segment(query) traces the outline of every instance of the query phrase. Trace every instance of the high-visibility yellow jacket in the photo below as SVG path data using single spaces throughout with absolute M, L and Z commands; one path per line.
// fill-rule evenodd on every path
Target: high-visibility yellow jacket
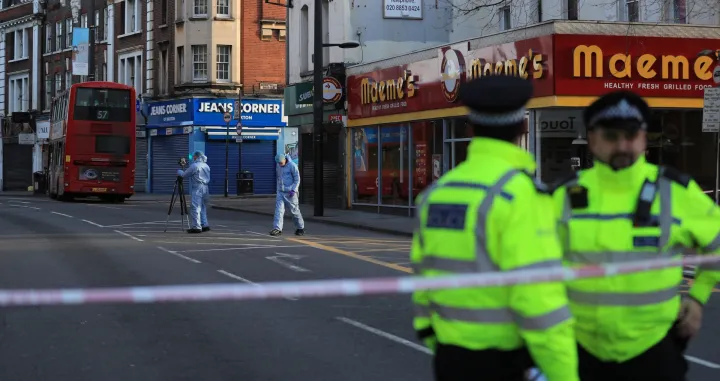
M 411 259 L 417 274 L 428 277 L 465 273 L 505 271 L 561 265 L 561 249 L 552 212 L 552 199 L 547 189 L 536 184 L 526 172 L 534 172 L 535 164 L 532 156 L 513 144 L 485 138 L 474 138 L 469 146 L 467 160 L 445 175 L 418 197 L 417 208 L 418 225 L 412 241 Z M 578 381 L 576 345 L 563 282 L 538 284 L 496 287 L 418 291 L 412 295 L 417 310 L 413 325 L 422 341 L 432 336 L 440 343 L 475 350 L 491 349 L 512 350 L 526 347 L 549 381 Z
M 644 157 L 628 168 L 616 172 L 604 163 L 596 162 L 593 168 L 582 171 L 559 187 L 553 194 L 556 210 L 555 215 L 560 217 L 559 234 L 565 248 L 564 261 L 567 266 L 617 263 L 657 258 L 681 257 L 681 247 L 689 247 L 717 255 L 720 248 L 720 210 L 690 177 L 670 168 L 660 168 L 646 162 Z M 683 268 L 675 267 L 665 269 L 594 279 L 575 280 L 568 283 L 568 295 L 572 312 L 576 320 L 576 336 L 581 345 L 600 360 L 621 362 L 636 357 L 657 343 L 667 334 L 677 317 L 680 305 L 679 287 L 683 277 Z M 720 278 L 720 265 L 701 266 L 689 295 L 704 304 Z M 647 201 L 642 208 L 640 200 L 641 189 L 645 191 Z

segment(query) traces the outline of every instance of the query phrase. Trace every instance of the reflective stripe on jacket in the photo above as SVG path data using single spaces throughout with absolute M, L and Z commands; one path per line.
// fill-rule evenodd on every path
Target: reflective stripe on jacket
M 418 197 L 417 204 L 418 225 L 413 236 L 411 258 L 416 273 L 429 277 L 451 274 L 504 271 L 561 265 L 561 247 L 557 238 L 550 194 L 540 192 L 530 176 L 522 171 L 534 171 L 535 164 L 531 155 L 514 145 L 496 140 L 476 138 L 469 144 L 467 160 L 445 175 Z M 493 349 L 506 350 L 518 349 L 526 345 L 549 381 L 578 380 L 576 347 L 564 284 L 556 282 L 508 287 L 497 287 L 419 291 L 412 294 L 416 310 L 414 326 L 422 338 L 434 335 L 440 343 L 458 346 L 473 350 Z
M 593 168 L 580 172 L 577 177 L 565 183 L 554 192 L 555 209 L 560 217 L 559 231 L 565 250 L 564 259 L 566 265 L 589 265 L 603 263 L 618 263 L 656 258 L 680 258 L 683 247 L 696 247 L 706 252 L 717 254 L 720 247 L 720 213 L 717 206 L 690 178 L 671 169 L 663 169 L 664 175 L 658 176 L 660 168 L 646 162 L 643 156 L 631 168 L 615 171 L 605 164 L 597 162 Z M 576 319 L 576 336 L 582 346 L 595 356 L 606 361 L 626 361 L 644 352 L 657 343 L 667 334 L 677 317 L 680 305 L 679 288 L 682 281 L 682 268 L 677 267 L 603 278 L 579 280 L 568 283 L 568 295 L 572 312 Z M 689 294 L 702 303 L 706 303 L 714 286 L 720 278 L 720 265 L 711 265 L 701 268 Z M 645 224 L 635 221 L 639 203 L 638 199 L 646 179 L 656 187 L 652 203 L 648 203 L 649 214 Z

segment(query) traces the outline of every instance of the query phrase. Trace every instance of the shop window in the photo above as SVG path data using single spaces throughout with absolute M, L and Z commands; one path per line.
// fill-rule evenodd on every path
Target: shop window
M 444 167 L 443 158 L 443 120 L 431 120 L 433 121 L 414 122 L 409 124 L 411 132 L 410 152 L 410 156 L 409 160 L 412 166 L 411 177 L 410 181 L 412 185 L 412 195 L 410 198 L 410 204 L 415 205 L 416 198 L 422 191 L 442 176 Z
M 367 127 L 363 128 L 358 128 L 353 131 L 353 169 L 354 203 L 378 204 L 378 193 L 377 189 L 378 185 L 377 175 L 378 163 L 377 127 Z
M 409 135 L 407 125 L 386 125 L 380 127 L 379 147 L 380 161 L 380 187 L 382 191 L 381 204 L 388 205 L 402 205 L 409 206 L 408 198 L 411 163 L 409 161 Z

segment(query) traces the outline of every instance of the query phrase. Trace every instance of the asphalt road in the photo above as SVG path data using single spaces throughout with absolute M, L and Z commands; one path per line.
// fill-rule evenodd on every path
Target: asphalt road
M 198 380 L 319 380 L 431 380 L 431 362 L 427 351 L 415 341 L 411 325 L 412 311 L 408 295 L 317 299 L 129 305 L 54 306 L 0 309 L 0 379 L 5 380 Z M 168 205 L 144 200 L 113 205 L 94 202 L 63 203 L 42 198 L 0 197 L 0 288 L 43 288 L 228 283 L 398 276 L 408 272 L 408 239 L 340 227 L 307 223 L 307 236 L 294 237 L 292 223 L 286 220 L 285 237 L 268 237 L 272 218 L 229 211 L 210 210 L 211 232 L 191 236 L 183 232 L 176 209 L 167 233 L 163 233 Z M 720 378 L 720 347 L 715 343 L 720 331 L 720 297 L 706 308 L 705 328 L 688 352 L 693 362 L 689 381 L 704 381 Z

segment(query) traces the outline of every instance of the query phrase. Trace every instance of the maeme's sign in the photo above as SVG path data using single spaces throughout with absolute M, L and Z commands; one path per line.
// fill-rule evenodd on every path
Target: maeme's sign
M 507 75 L 516 76 L 526 79 L 532 74 L 532 78 L 539 79 L 543 77 L 544 71 L 543 65 L 544 61 L 542 54 L 536 53 L 529 49 L 528 54 L 518 59 L 511 59 L 495 62 L 489 62 L 478 58 L 471 60 L 470 67 L 468 74 L 469 79 L 479 78 L 483 76 L 503 74 Z
M 381 102 L 402 100 L 414 97 L 416 89 L 415 84 L 416 79 L 409 70 L 404 70 L 402 77 L 378 81 L 366 77 L 361 80 L 361 104 L 367 104 Z
M 603 78 L 606 70 L 613 77 L 620 79 L 626 78 L 630 79 L 640 77 L 646 79 L 681 79 L 686 80 L 691 79 L 708 80 L 712 78 L 715 60 L 709 57 L 698 57 L 688 58 L 682 55 L 657 55 L 648 53 L 634 56 L 631 54 L 617 53 L 610 56 L 609 60 L 605 61 L 605 53 L 598 45 L 578 45 L 573 50 L 573 76 L 577 78 Z

